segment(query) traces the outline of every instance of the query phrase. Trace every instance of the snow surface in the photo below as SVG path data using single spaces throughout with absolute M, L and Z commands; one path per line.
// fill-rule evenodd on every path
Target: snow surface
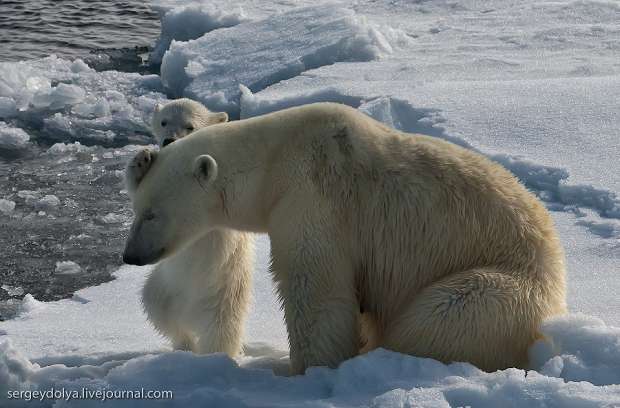
M 162 57 L 161 76 L 95 71 L 79 60 L 72 62 L 52 57 L 36 61 L 0 65 L 0 128 L 24 130 L 30 147 L 40 139 L 106 145 L 149 140 L 148 117 L 155 103 L 168 96 L 191 96 L 214 110 L 225 110 L 243 118 L 309 102 L 328 101 L 346 103 L 398 129 L 442 138 L 480 152 L 505 166 L 546 203 L 551 211 L 566 251 L 570 315 L 546 322 L 543 330 L 550 340 L 531 347 L 531 371 L 510 369 L 487 374 L 466 363 L 450 364 L 379 350 L 346 362 L 337 369 L 313 368 L 304 376 L 286 377 L 287 337 L 268 271 L 269 242 L 263 235 L 258 241 L 253 304 L 247 324 L 245 354 L 234 361 L 222 355 L 202 356 L 169 351 L 169 345 L 150 328 L 140 308 L 139 291 L 150 268 L 122 267 L 114 281 L 80 290 L 70 299 L 44 303 L 27 294 L 18 304 L 18 317 L 0 323 L 0 399 L 10 390 L 57 387 L 120 390 L 138 388 L 174 390 L 176 398 L 163 406 L 456 407 L 620 407 L 620 137 L 620 5 L 615 1 L 596 0 L 526 1 L 504 0 L 422 1 L 388 0 L 271 2 L 267 0 L 187 3 L 183 0 L 157 0 L 162 17 L 162 35 L 151 57 L 155 65 Z M 43 153 L 58 162 L 95 149 L 79 143 L 58 143 Z M 36 206 L 45 196 L 27 187 L 4 197 Z M 97 219 L 109 229 L 126 227 L 126 215 L 103 211 Z M 95 401 L 57 402 L 56 406 L 98 406 Z M 153 401 L 114 401 L 113 406 L 146 406 Z M 115 157 L 116 152 L 104 152 L 100 158 Z
M 234 117 L 239 117 L 239 84 L 243 84 L 251 90 L 259 90 L 279 81 L 293 77 L 306 70 L 340 61 L 368 61 L 393 53 L 393 45 L 406 43 L 406 34 L 390 29 L 384 33 L 351 10 L 332 6 L 296 9 L 255 22 L 238 25 L 229 29 L 210 32 L 198 39 L 186 42 L 174 42 L 164 56 L 161 68 L 162 81 L 169 92 L 177 96 L 187 96 L 201 101 L 211 110 L 224 110 Z
M 189 4 L 191 5 L 176 7 L 168 10 L 162 9 L 161 25 L 162 27 L 161 35 L 150 54 L 149 59 L 150 64 L 157 65 L 161 64 L 164 53 L 168 50 L 172 41 L 186 41 L 196 39 L 209 32 L 219 28 L 231 27 L 247 20 L 241 8 L 230 12 L 225 11 L 209 6 L 201 4 Z

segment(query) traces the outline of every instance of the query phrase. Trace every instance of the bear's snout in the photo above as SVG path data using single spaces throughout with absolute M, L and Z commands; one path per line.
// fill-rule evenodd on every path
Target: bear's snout
M 123 254 L 123 262 L 132 265 L 141 266 L 158 262 L 162 257 L 165 252 L 164 248 L 156 244 L 145 238 L 145 234 L 142 230 L 143 223 L 139 223 L 132 226 Z
M 126 248 L 123 254 L 123 262 L 126 264 L 140 266 L 157 263 L 161 258 L 165 252 L 163 249 L 158 251 L 150 251 L 145 254 L 139 253 Z

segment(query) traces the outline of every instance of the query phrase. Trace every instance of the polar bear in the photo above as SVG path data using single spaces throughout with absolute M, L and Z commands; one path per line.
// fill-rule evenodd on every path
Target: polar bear
M 272 275 L 283 306 L 290 345 L 291 372 L 298 375 L 310 366 L 335 366 L 359 353 L 360 309 L 373 331 L 375 346 L 446 362 L 468 361 L 485 370 L 527 366 L 527 348 L 541 336 L 538 327 L 543 319 L 566 312 L 563 252 L 551 218 L 544 206 L 503 167 L 474 152 L 436 138 L 399 132 L 349 107 L 325 102 L 292 108 L 254 118 L 207 127 L 161 150 L 152 163 L 135 194 L 135 216 L 123 256 L 127 263 L 143 266 L 184 250 L 206 231 L 216 228 L 268 233 L 271 241 Z
M 164 146 L 201 128 L 215 124 L 228 121 L 228 115 L 224 112 L 212 112 L 200 103 L 190 99 L 184 98 L 180 98 L 167 103 L 165 105 L 157 104 L 155 107 L 151 122 L 152 131 L 159 145 Z
M 142 292 L 142 304 L 149 320 L 157 330 L 171 341 L 174 348 L 203 354 L 215 352 L 225 352 L 233 358 L 241 352 L 243 331 L 251 290 L 251 274 L 254 262 L 253 241 L 251 234 L 225 229 L 217 229 L 206 233 L 188 247 L 157 264 L 147 279 Z M 181 124 L 191 122 L 193 126 L 208 126 L 214 115 L 199 104 L 186 99 L 174 101 L 155 110 L 154 122 L 168 120 L 167 128 L 176 139 L 186 136 Z M 144 149 L 134 157 L 127 167 L 125 180 L 130 197 L 134 195 L 135 191 L 151 162 L 152 154 Z M 166 145 L 165 133 L 155 131 L 156 137 Z

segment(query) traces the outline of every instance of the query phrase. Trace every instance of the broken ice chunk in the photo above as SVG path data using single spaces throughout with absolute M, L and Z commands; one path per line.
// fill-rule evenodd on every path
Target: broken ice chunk
M 60 201 L 57 196 L 53 195 L 45 195 L 44 197 L 37 201 L 34 208 L 40 211 L 46 210 L 48 211 L 53 209 L 59 206 L 60 205 Z
M 0 199 L 0 213 L 7 215 L 13 212 L 13 211 L 15 207 L 16 203 L 12 201 L 4 199 Z
M 21 149 L 27 146 L 30 139 L 30 136 L 23 130 L 19 128 L 15 128 L 10 126 L 4 122 L 0 122 L 0 149 L 12 150 L 16 150 Z
M 0 118 L 7 118 L 15 116 L 17 113 L 17 107 L 14 99 L 7 97 L 0 97 Z
M 1 288 L 6 291 L 9 296 L 20 296 L 24 294 L 24 290 L 21 286 L 2 285 Z
M 72 261 L 63 261 L 59 262 L 56 262 L 55 274 L 64 275 L 76 274 L 81 272 L 82 270 L 80 266 L 76 263 Z

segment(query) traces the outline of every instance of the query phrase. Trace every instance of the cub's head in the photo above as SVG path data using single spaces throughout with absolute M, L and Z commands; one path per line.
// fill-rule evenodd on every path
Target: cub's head
M 223 112 L 212 112 L 198 102 L 185 98 L 181 98 L 170 102 L 164 105 L 157 104 L 152 119 L 152 131 L 159 145 L 164 146 L 191 133 L 196 130 L 219 123 L 225 122 L 229 119 L 227 113 Z
M 130 230 L 123 256 L 124 263 L 138 265 L 152 264 L 175 253 L 179 250 L 207 233 L 220 208 L 219 195 L 213 185 L 217 177 L 218 165 L 210 155 L 197 155 L 178 148 L 176 143 L 158 152 L 147 149 L 140 151 L 127 167 L 125 174 L 128 193 L 131 197 L 134 211 L 134 220 Z

